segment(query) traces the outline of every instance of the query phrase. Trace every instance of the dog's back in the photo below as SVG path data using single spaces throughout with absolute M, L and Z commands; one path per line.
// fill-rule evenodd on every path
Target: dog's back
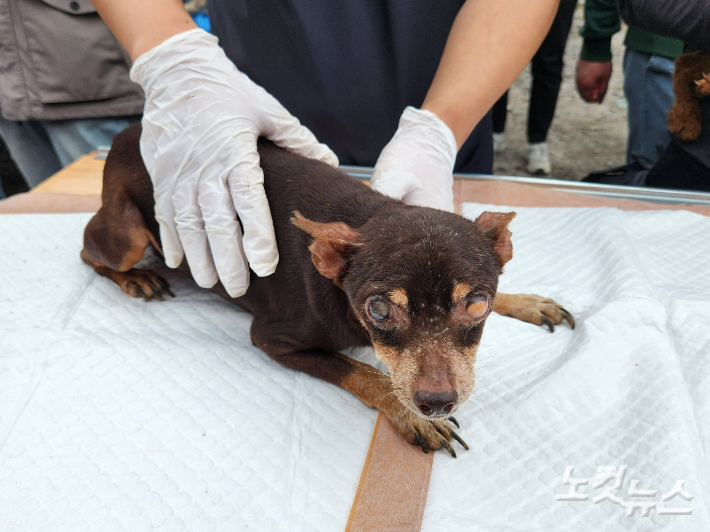
M 308 247 L 311 237 L 291 223 L 295 210 L 316 223 L 343 222 L 354 228 L 362 226 L 377 209 L 396 202 L 372 191 L 365 184 L 319 161 L 307 159 L 289 152 L 264 139 L 259 139 L 258 146 L 261 167 L 264 173 L 264 185 L 274 225 L 277 244 L 281 259 L 275 273 L 264 278 L 250 272 L 250 287 L 245 295 L 232 301 L 256 315 L 269 316 L 285 323 L 303 323 L 310 340 L 334 348 L 366 343 L 366 338 L 344 320 L 334 319 L 324 328 L 318 319 L 319 315 L 347 316 L 347 299 L 341 291 L 332 289 L 332 281 L 321 276 L 312 264 Z M 150 290 L 159 294 L 160 288 L 141 279 L 124 280 L 123 271 L 128 270 L 143 256 L 143 250 L 150 243 L 160 247 L 159 227 L 155 217 L 152 183 L 140 155 L 139 142 L 141 131 L 140 124 L 136 124 L 116 135 L 105 165 L 101 209 L 87 227 L 82 258 L 100 273 L 114 280 L 130 295 L 151 297 Z M 225 297 L 226 293 L 218 283 L 214 290 Z M 311 309 L 315 305 L 327 312 L 314 314 Z M 98 264 L 115 271 L 97 268 Z M 181 268 L 188 270 L 185 261 Z

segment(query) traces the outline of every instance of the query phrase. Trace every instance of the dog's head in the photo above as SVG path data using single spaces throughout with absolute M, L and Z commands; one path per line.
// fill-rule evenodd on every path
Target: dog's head
M 474 387 L 474 363 L 484 324 L 491 311 L 502 266 L 512 258 L 511 234 L 506 227 L 516 213 L 485 212 L 473 222 L 455 214 L 427 208 L 399 206 L 384 213 L 378 213 L 360 228 L 354 229 L 343 223 L 316 223 L 295 213 L 294 223 L 314 238 L 310 248 L 313 262 L 321 274 L 330 279 L 346 293 L 355 317 L 368 332 L 377 356 L 389 369 L 396 394 L 402 403 L 415 413 L 433 418 L 447 416 L 468 399 Z

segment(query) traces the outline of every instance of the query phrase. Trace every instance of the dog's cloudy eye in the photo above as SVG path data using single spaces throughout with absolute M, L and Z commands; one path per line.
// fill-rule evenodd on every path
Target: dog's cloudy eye
M 378 321 L 383 321 L 389 318 L 390 314 L 390 310 L 389 306 L 386 302 L 379 300 L 375 300 L 368 303 L 368 312 L 372 318 Z
M 470 298 L 467 303 L 466 312 L 469 317 L 473 319 L 479 319 L 483 317 L 487 313 L 489 304 L 488 299 L 485 295 L 477 295 Z

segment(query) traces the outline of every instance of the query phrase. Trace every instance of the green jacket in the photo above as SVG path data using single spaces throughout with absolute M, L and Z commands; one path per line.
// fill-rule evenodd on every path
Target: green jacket
M 621 21 L 615 0 L 586 0 L 584 11 L 584 26 L 580 29 L 580 34 L 583 38 L 583 44 L 580 58 L 588 61 L 603 62 L 611 60 L 611 37 L 621 29 Z M 633 26 L 629 26 L 624 43 L 627 48 L 633 51 L 675 59 L 683 50 L 683 42 L 679 40 L 654 34 Z

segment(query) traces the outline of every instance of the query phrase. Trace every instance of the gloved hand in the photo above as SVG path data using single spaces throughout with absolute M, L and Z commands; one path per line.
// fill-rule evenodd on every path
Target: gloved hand
M 140 56 L 132 67 L 131 79 L 143 87 L 146 97 L 140 144 L 141 154 L 154 186 L 156 219 L 159 223 L 162 249 L 168 267 L 177 267 L 185 256 L 197 285 L 211 288 L 219 279 L 232 297 L 243 296 L 249 285 L 249 266 L 260 277 L 274 272 L 279 261 L 271 215 L 263 185 L 263 176 L 256 147 L 257 138 L 262 135 L 293 152 L 337 166 L 337 157 L 273 97 L 237 69 L 218 45 L 216 38 L 201 30 L 195 29 L 174 36 Z M 237 217 L 237 213 L 243 226 L 243 237 Z
M 400 119 L 398 128 L 391 140 L 382 151 L 375 166 L 371 183 L 373 189 L 412 205 L 426 206 L 453 212 L 453 170 L 457 152 L 457 145 L 454 135 L 448 126 L 432 112 L 407 106 Z

